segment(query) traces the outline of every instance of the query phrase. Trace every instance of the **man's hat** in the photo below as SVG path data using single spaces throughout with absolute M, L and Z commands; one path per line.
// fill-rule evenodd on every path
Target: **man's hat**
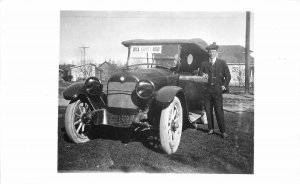
M 207 51 L 212 50 L 218 50 L 219 46 L 215 44 L 217 43 L 215 42 L 212 43 L 214 44 L 211 44 L 208 46 L 206 48 Z

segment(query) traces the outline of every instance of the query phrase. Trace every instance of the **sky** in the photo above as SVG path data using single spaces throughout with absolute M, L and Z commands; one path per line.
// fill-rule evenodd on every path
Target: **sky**
M 246 12 L 167 12 L 163 12 L 105 11 L 61 11 L 60 18 L 60 64 L 80 64 L 82 49 L 78 48 L 86 45 L 86 60 L 93 60 L 94 63 L 102 63 L 106 60 L 110 59 L 120 63 L 125 63 L 127 56 L 127 48 L 120 43 L 123 41 L 133 39 L 179 39 L 200 38 L 204 40 L 208 43 L 216 42 L 220 45 L 238 45 L 245 46 L 245 38 L 246 16 Z M 251 26 L 250 49 L 253 50 L 253 14 L 251 14 Z

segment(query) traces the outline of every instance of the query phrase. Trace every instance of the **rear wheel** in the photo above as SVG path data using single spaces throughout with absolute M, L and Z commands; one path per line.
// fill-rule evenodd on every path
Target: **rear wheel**
M 167 153 L 168 154 L 172 154 L 176 152 L 178 148 L 180 142 L 182 130 L 183 122 L 183 111 L 181 103 L 178 97 L 175 96 L 174 99 L 167 108 L 163 109 L 161 113 L 160 122 L 160 130 L 159 128 L 160 136 L 160 140 L 163 151 Z
M 65 116 L 65 126 L 66 132 L 68 136 L 73 142 L 78 143 L 82 143 L 86 142 L 90 140 L 88 136 L 89 131 L 91 130 L 91 126 L 89 118 L 87 118 L 87 112 L 88 114 L 91 110 L 88 104 L 84 103 L 79 100 L 76 102 L 68 105 Z

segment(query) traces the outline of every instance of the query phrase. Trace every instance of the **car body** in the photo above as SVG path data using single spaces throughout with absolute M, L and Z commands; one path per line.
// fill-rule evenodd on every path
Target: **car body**
M 206 90 L 207 79 L 197 75 L 202 61 L 207 60 L 207 53 L 205 49 L 207 43 L 201 39 L 178 39 L 144 40 L 139 39 L 137 40 L 129 40 L 121 43 L 128 48 L 128 55 L 126 67 L 111 76 L 108 81 L 105 90 L 100 80 L 92 76 L 84 82 L 80 82 L 70 85 L 64 92 L 64 98 L 70 101 L 65 117 L 65 121 L 66 131 L 71 140 L 78 143 L 89 141 L 89 131 L 93 126 L 101 124 L 105 125 L 121 127 L 139 127 L 150 129 L 159 130 L 159 136 L 162 148 L 167 154 L 175 153 L 179 145 L 182 130 L 196 120 L 191 116 L 196 115 L 203 118 L 203 103 Z

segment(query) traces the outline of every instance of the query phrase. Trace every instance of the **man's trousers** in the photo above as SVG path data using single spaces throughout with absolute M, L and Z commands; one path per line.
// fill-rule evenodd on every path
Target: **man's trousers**
M 210 130 L 214 129 L 214 125 L 213 110 L 214 109 L 218 125 L 219 128 L 221 133 L 224 133 L 225 131 L 224 111 L 223 110 L 223 101 L 222 90 L 220 86 L 209 86 L 207 90 L 208 90 L 208 92 L 205 97 L 205 103 L 204 103 L 207 116 L 208 124 L 208 129 Z

